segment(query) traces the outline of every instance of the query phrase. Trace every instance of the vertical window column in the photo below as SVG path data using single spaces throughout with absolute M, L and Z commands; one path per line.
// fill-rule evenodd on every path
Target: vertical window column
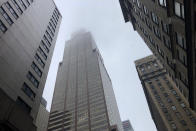
M 5 18 L 5 19 L 8 23 L 10 25 L 14 24 L 13 23 L 13 22 L 9 16 L 5 11 L 1 5 L 0 10 L 1 15 Z
M 8 9 L 12 15 L 13 15 L 15 19 L 18 19 L 18 15 L 17 14 L 14 10 L 9 3 L 10 2 L 6 2 L 5 4 Z

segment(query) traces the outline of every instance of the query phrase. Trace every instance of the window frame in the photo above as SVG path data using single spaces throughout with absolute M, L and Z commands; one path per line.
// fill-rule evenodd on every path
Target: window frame
M 174 7 L 173 10 L 174 8 L 174 12 L 175 16 L 176 16 L 181 19 L 184 20 L 185 18 L 184 5 L 184 3 L 181 3 L 175 0 L 174 1 L 174 5 L 173 3 Z M 177 4 L 179 4 L 179 10 L 180 8 L 179 12 L 180 11 L 178 15 L 178 12 L 175 10 L 177 10 L 176 5 Z
M 9 25 L 11 26 L 14 22 L 13 21 L 3 7 L 1 5 L 0 10 L 0 12 L 1 14 Z
M 12 7 L 8 1 L 5 3 L 5 5 L 13 16 L 16 20 L 19 18 L 18 14 L 16 12 L 13 7 Z

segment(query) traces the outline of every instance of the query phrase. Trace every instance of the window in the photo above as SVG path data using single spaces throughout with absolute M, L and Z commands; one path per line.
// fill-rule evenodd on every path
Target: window
M 56 29 L 56 25 L 53 20 L 54 19 L 50 19 L 50 20 L 53 24 Z
M 179 17 L 183 19 L 185 18 L 184 13 L 184 5 L 183 4 L 178 2 L 175 0 L 174 3 L 175 8 L 174 6 L 175 12 L 175 14 Z
M 143 6 L 144 12 L 144 14 L 148 16 L 149 14 L 149 10 L 145 7 L 147 6 Z
M 172 130 L 173 129 L 177 129 L 176 124 L 175 123 L 171 123 Z
M 148 18 L 145 18 L 146 23 L 150 30 L 152 30 L 152 26 Z
M 43 38 L 46 42 L 49 47 L 51 46 L 51 44 L 45 35 L 44 34 Z
M 196 125 L 196 118 L 192 116 L 190 118 L 193 124 Z
M 140 66 L 140 69 L 143 73 L 145 70 L 143 66 Z
M 169 39 L 166 39 L 164 35 L 163 36 L 163 41 L 165 45 L 168 49 L 171 49 L 171 43 Z
M 20 3 L 25 10 L 27 9 L 27 8 L 23 1 L 21 0 L 19 0 Z
M 0 19 L 0 29 L 4 34 L 7 30 L 7 28 L 6 27 Z
M 156 61 L 153 61 L 153 65 L 156 67 L 158 67 L 158 65 Z
M 162 108 L 162 110 L 164 113 L 168 113 L 168 112 L 167 108 L 163 107 L 165 108 Z
M 179 104 L 181 105 L 181 107 L 185 108 L 186 107 L 184 103 Z
M 170 103 L 172 103 L 172 100 L 169 98 L 167 98 L 167 102 Z
M 56 11 L 58 15 L 60 14 L 57 8 L 55 8 Z
M 26 1 L 27 5 L 30 6 L 30 2 L 27 0 Z
M 36 99 L 35 98 L 35 94 L 29 86 L 25 83 L 24 82 L 22 89 L 27 96 L 32 100 Z
M 158 53 L 164 58 L 164 52 L 157 46 Z
M 37 53 L 35 56 L 35 58 L 42 67 L 44 68 L 45 64 L 44 63 L 38 55 Z
M 151 44 L 155 47 L 155 43 L 151 36 L 149 34 L 149 40 Z
M 188 108 L 184 108 L 184 110 L 188 116 L 191 116 L 191 113 L 189 109 Z
M 175 95 L 177 95 L 176 91 L 174 90 L 172 90 L 171 93 Z
M 159 0 L 159 4 L 164 7 L 166 7 L 166 0 Z
M 181 120 L 180 123 L 184 126 L 188 125 L 187 124 L 185 120 Z
M 58 23 L 57 17 L 56 19 L 54 12 L 52 16 L 56 24 Z
M 158 25 L 159 23 L 158 17 L 155 15 L 156 14 L 152 12 L 151 14 L 152 18 L 152 21 L 156 24 Z
M 11 19 L 2 7 L 0 7 L 0 12 L 1 14 L 9 24 L 10 25 L 14 24 L 13 23 L 13 21 Z
M 45 43 L 44 44 L 43 40 L 41 40 L 41 44 L 43 48 L 44 48 L 47 53 L 49 53 L 49 50 Z
M 161 39 L 161 35 L 159 29 L 155 27 L 153 27 L 155 35 L 160 39 Z
M 24 13 L 23 12 L 16 1 L 15 0 L 11 0 L 14 5 L 17 9 L 20 14 Z
M 172 118 L 170 114 L 167 114 L 165 115 L 167 120 L 170 121 L 172 121 Z
M 186 41 L 184 37 L 179 33 L 176 32 L 176 41 L 179 46 L 186 50 Z
M 53 13 L 52 17 L 55 23 L 56 26 L 57 24 L 57 22 L 54 16 L 54 15 Z
M 47 26 L 48 29 L 52 36 L 54 36 L 54 34 L 51 29 L 50 26 Z
M 22 100 L 19 96 L 16 101 L 17 104 L 19 105 L 25 110 L 29 113 L 31 112 L 31 107 L 27 104 L 25 104 L 27 103 L 23 101 L 25 100 Z
M 175 111 L 176 110 L 176 106 L 172 105 L 174 106 L 171 106 L 172 110 Z
M 138 0 L 137 0 L 137 4 L 138 8 L 141 8 L 142 6 L 141 2 Z
M 47 56 L 41 48 L 40 46 L 38 49 L 38 51 L 42 56 L 45 60 L 47 60 Z
M 182 119 L 182 115 L 178 112 L 175 113 L 177 118 L 180 119 Z
M 174 69 L 174 65 L 171 61 L 171 59 L 170 61 L 168 57 L 166 57 L 167 64 L 173 69 Z
M 35 78 L 31 72 L 28 72 L 27 77 L 34 86 L 38 88 L 39 84 L 39 81 Z
M 18 16 L 14 10 L 9 3 L 10 2 L 6 2 L 5 4 L 8 9 L 10 12 L 14 17 L 16 20 L 18 17 Z
M 186 66 L 187 66 L 187 58 L 181 53 L 183 52 L 180 52 L 177 48 L 177 56 L 179 61 Z
M 167 97 L 170 95 L 168 93 L 164 93 L 164 96 Z
M 57 8 L 55 8 L 54 12 L 56 15 L 59 20 L 59 18 Z
M 55 30 L 52 24 L 51 23 L 50 21 L 49 24 L 52 29 L 54 33 L 55 31 Z
M 163 22 L 163 21 L 161 22 L 162 24 L 162 29 L 165 33 L 169 34 L 169 25 Z
M 177 95 L 176 96 L 177 101 L 179 101 L 179 103 L 182 99 Z
M 50 27 L 51 27 L 53 32 L 55 32 L 55 30 L 52 24 L 51 23 L 50 21 L 49 23 Z
M 50 40 L 51 41 L 52 41 L 52 37 L 51 36 L 48 32 L 47 30 L 46 33 L 46 34 Z
M 37 65 L 33 62 L 31 66 L 37 74 L 40 78 L 42 76 L 42 72 Z

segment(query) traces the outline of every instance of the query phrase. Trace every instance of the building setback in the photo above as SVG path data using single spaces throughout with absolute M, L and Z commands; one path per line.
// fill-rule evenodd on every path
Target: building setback
M 129 120 L 125 120 L 127 121 L 123 121 L 122 124 L 124 131 L 134 131 Z
M 48 131 L 62 130 L 71 131 L 110 131 L 110 129 L 113 131 L 122 131 L 122 126 L 120 117 L 112 86 L 112 84 L 104 65 L 102 58 L 90 33 L 88 32 L 79 32 L 74 34 L 70 40 L 66 42 L 63 61 L 59 64 L 59 68 L 55 88 L 53 98 L 48 127 Z
M 189 106 L 188 102 L 177 87 L 176 86 L 176 85 L 163 67 L 160 63 L 155 56 L 151 55 L 151 56 L 146 57 L 139 60 L 135 61 L 137 71 L 142 84 L 143 88 L 148 104 L 151 114 L 158 131 L 195 131 L 196 129 L 196 116 L 195 112 L 190 109 Z
M 0 130 L 27 131 L 32 131 L 36 130 L 35 122 L 38 112 L 41 98 L 45 83 L 53 52 L 61 20 L 61 15 L 55 5 L 53 0 L 1 0 L 0 3 L 0 98 Z
M 170 75 L 177 85 L 182 93 L 186 98 L 189 102 L 191 108 L 196 110 L 196 69 L 195 40 L 195 4 L 194 0 L 120 0 L 120 4 L 122 8 L 123 15 L 126 22 L 130 21 L 132 23 L 134 30 L 136 30 L 143 39 L 147 45 L 160 61 L 166 68 Z
M 48 120 L 49 118 L 49 113 L 46 108 L 47 104 L 46 100 L 43 98 L 42 99 L 40 105 L 39 110 L 36 121 L 37 131 L 47 131 Z

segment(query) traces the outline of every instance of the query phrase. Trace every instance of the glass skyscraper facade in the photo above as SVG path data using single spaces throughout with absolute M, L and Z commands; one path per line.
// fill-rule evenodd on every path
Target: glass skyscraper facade
M 55 131 L 59 130 L 74 131 L 122 131 L 122 126 L 120 117 L 118 109 L 113 90 L 111 81 L 103 63 L 103 61 L 98 49 L 97 48 L 92 36 L 89 32 L 81 32 L 79 33 L 75 33 L 70 40 L 66 42 L 63 61 L 59 64 L 59 68 L 55 87 L 51 110 L 50 114 L 48 127 L 48 131 Z

